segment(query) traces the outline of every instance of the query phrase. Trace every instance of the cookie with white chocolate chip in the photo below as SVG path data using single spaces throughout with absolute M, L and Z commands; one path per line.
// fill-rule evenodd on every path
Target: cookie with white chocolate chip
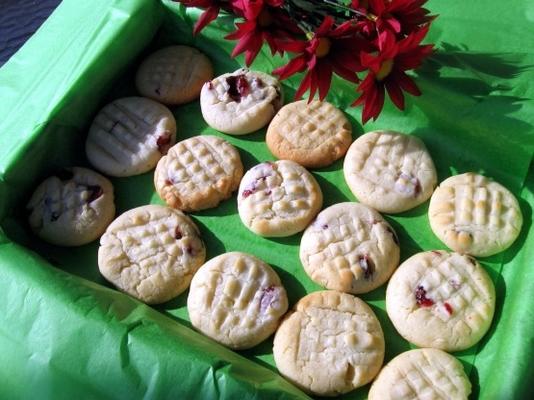
M 187 302 L 187 306 L 192 325 L 201 332 L 222 344 L 233 349 L 244 349 L 252 347 L 264 340 L 275 331 L 282 315 L 287 311 L 288 303 L 286 292 L 276 272 L 268 265 L 259 259 L 249 254 L 238 252 L 230 252 L 218 256 L 210 260 L 200 268 L 193 278 Z
M 110 181 L 103 176 L 89 169 L 78 167 L 72 167 L 64 170 L 48 178 L 38 186 L 27 205 L 29 212 L 29 224 L 33 232 L 42 239 L 50 243 L 63 246 L 79 246 L 90 242 L 98 238 L 113 219 L 115 211 L 113 187 Z
M 380 370 L 384 356 L 385 345 L 383 332 L 379 322 L 371 308 L 363 301 L 353 295 L 332 291 L 318 291 L 310 294 L 299 300 L 294 309 L 284 320 L 277 331 L 274 340 L 273 354 L 278 371 L 290 381 L 304 390 L 313 394 L 323 396 L 333 396 L 349 392 L 371 381 Z
M 445 251 L 429 251 L 414 255 L 403 263 L 392 276 L 388 285 L 386 295 L 386 307 L 388 315 L 398 332 L 407 340 L 421 347 L 430 347 L 448 351 L 457 351 L 469 348 L 478 342 L 490 327 L 495 307 L 495 288 L 489 276 L 474 258 L 456 253 L 449 253 Z
M 428 214 L 431 228 L 438 238 L 444 242 L 449 248 L 455 251 L 482 257 L 489 256 L 500 252 L 510 247 L 519 235 L 523 220 L 518 201 L 510 191 L 500 184 L 491 180 L 484 176 L 472 172 L 450 177 L 441 183 L 432 196 L 429 207 Z
M 400 252 L 397 236 L 392 228 L 382 217 L 378 212 L 362 204 L 346 202 L 333 205 L 320 212 L 313 223 L 306 229 L 302 237 L 300 247 L 300 260 L 306 272 L 312 280 L 326 288 L 356 294 L 369 292 L 385 283 L 398 265 Z
M 104 277 L 122 291 L 148 304 L 157 304 L 165 302 L 179 295 L 188 287 L 193 275 L 205 260 L 206 251 L 197 227 L 190 218 L 178 210 L 158 205 L 146 205 L 125 212 L 112 222 L 101 239 L 98 254 L 98 263 L 100 271 Z
M 225 133 L 235 135 L 241 135 L 253 132 L 265 126 L 273 117 L 283 104 L 283 98 L 281 85 L 277 79 L 267 74 L 242 68 L 232 73 L 224 74 L 204 84 L 201 91 L 200 100 L 202 114 L 206 122 L 213 128 Z
M 432 160 L 425 146 L 421 140 L 413 136 L 391 131 L 373 131 L 360 136 L 350 147 L 346 155 L 343 168 L 345 179 L 350 189 L 359 201 L 383 213 L 399 213 L 413 208 L 427 200 L 431 195 L 436 185 L 437 179 L 436 171 Z

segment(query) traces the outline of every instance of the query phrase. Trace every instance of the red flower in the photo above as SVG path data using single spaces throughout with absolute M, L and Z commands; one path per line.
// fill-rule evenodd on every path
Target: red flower
M 241 0 L 238 6 L 242 10 L 245 21 L 240 23 L 236 23 L 237 30 L 225 36 L 225 39 L 239 40 L 232 52 L 232 58 L 245 52 L 245 61 L 248 67 L 252 63 L 260 50 L 265 40 L 267 42 L 273 55 L 278 51 L 280 51 L 277 47 L 277 38 L 288 37 L 287 29 L 295 29 L 293 22 L 280 10 L 284 0 Z
M 363 124 L 371 118 L 376 119 L 383 107 L 385 90 L 395 105 L 400 109 L 404 110 L 404 99 L 403 90 L 418 97 L 421 93 L 415 83 L 405 72 L 420 66 L 424 58 L 431 53 L 433 45 L 419 45 L 428 31 L 429 25 L 397 42 L 395 41 L 395 37 L 391 32 L 386 30 L 379 35 L 378 42 L 380 51 L 376 54 L 361 52 L 361 62 L 363 66 L 369 69 L 369 73 L 356 90 L 362 93 L 359 98 L 354 102 L 353 106 L 364 104 L 362 115 Z
M 234 13 L 241 14 L 239 4 L 243 0 L 232 0 L 228 1 L 220 0 L 173 0 L 183 3 L 187 7 L 196 7 L 205 9 L 194 26 L 193 33 L 195 35 L 199 33 L 202 29 L 212 21 L 216 19 L 221 8 L 225 9 Z
M 372 37 L 385 30 L 389 30 L 397 35 L 402 34 L 406 35 L 413 32 L 423 25 L 428 23 L 434 19 L 434 16 L 428 15 L 430 11 L 422 7 L 428 0 L 352 0 L 352 8 L 368 15 L 368 18 L 359 22 L 359 26 L 362 32 Z
M 294 97 L 299 99 L 309 88 L 310 92 L 309 100 L 313 98 L 318 89 L 320 100 L 325 98 L 330 87 L 333 72 L 347 80 L 355 83 L 360 82 L 356 73 L 364 70 L 360 62 L 358 55 L 361 50 L 369 48 L 369 44 L 361 39 L 355 32 L 355 26 L 353 21 L 348 21 L 334 28 L 334 19 L 327 15 L 320 26 L 309 41 L 301 41 L 291 40 L 277 44 L 283 50 L 291 52 L 301 53 L 284 66 L 273 70 L 274 74 L 279 75 L 280 79 L 285 79 L 296 73 L 308 70 Z

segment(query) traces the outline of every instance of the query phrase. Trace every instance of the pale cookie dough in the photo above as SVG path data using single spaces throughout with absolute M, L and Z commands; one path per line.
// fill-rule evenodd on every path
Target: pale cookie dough
M 166 156 L 162 157 L 157 166 L 154 177 L 155 186 L 159 195 L 169 206 L 186 211 L 197 211 L 217 206 L 221 201 L 230 197 L 232 192 L 236 190 L 243 175 L 243 168 L 239 154 L 236 148 L 226 141 L 218 137 L 206 135 L 193 137 L 180 142 L 171 148 Z
M 29 224 L 33 232 L 42 239 L 50 243 L 63 246 L 78 246 L 91 242 L 99 237 L 113 219 L 115 211 L 113 188 L 111 182 L 100 174 L 86 168 L 75 167 L 64 170 L 54 176 L 49 177 L 38 186 L 27 205 L 29 213 Z
M 402 353 L 390 361 L 381 371 L 373 383 L 369 392 L 368 400 L 436 400 L 440 399 L 447 400 L 467 400 L 471 390 L 471 384 L 460 362 L 454 357 L 442 351 L 435 349 L 417 349 Z
M 101 239 L 98 254 L 98 263 L 100 271 L 104 277 L 122 291 L 148 304 L 159 304 L 174 298 L 187 289 L 193 275 L 205 260 L 205 247 L 199 236 L 199 230 L 191 219 L 178 210 L 158 205 L 146 205 L 128 211 L 119 216 L 108 228 Z
M 427 200 L 431 195 L 436 185 L 437 179 L 436 171 L 432 160 L 423 142 L 417 137 L 391 131 L 373 131 L 360 136 L 351 146 L 346 155 L 343 168 L 345 179 L 350 189 L 360 202 L 370 206 L 381 212 L 390 213 L 399 213 L 413 208 Z
M 252 347 L 264 340 L 275 331 L 282 315 L 287 311 L 288 303 L 286 292 L 276 272 L 268 265 L 254 256 L 239 252 L 231 252 L 223 254 L 212 259 L 202 266 L 193 278 L 187 302 L 187 306 L 191 322 L 194 327 L 207 336 L 224 345 L 233 349 L 244 349 Z
M 385 345 L 383 333 L 379 322 L 372 310 L 365 302 L 351 295 L 334 291 L 321 291 L 308 294 L 297 303 L 293 312 L 288 314 L 281 324 L 275 335 L 273 351 L 274 359 L 279 372 L 290 381 L 304 390 L 313 394 L 323 396 L 333 396 L 351 391 L 370 382 L 379 371 L 383 363 Z
M 495 288 L 488 275 L 475 259 L 469 256 L 443 251 L 430 251 L 416 254 L 404 262 L 391 277 L 386 294 L 386 307 L 388 315 L 396 329 L 404 338 L 420 347 L 431 347 L 451 352 L 466 349 L 477 343 L 489 329 L 494 314 L 495 304 Z
M 282 88 L 277 79 L 264 73 L 243 68 L 231 73 L 224 74 L 203 85 L 200 100 L 202 114 L 206 122 L 213 128 L 225 133 L 236 135 L 241 135 L 253 132 L 265 126 L 273 117 L 283 104 Z
M 280 159 L 292 160 L 308 168 L 316 168 L 328 166 L 345 154 L 352 141 L 352 129 L 348 120 L 342 112 L 331 104 L 327 102 L 302 100 L 285 105 L 276 115 L 269 125 L 266 136 L 266 144 L 273 155 Z
M 238 194 L 238 210 L 241 220 L 246 227 L 258 235 L 269 237 L 276 237 L 289 236 L 305 229 L 321 208 L 323 199 L 321 190 L 315 179 L 306 169 L 294 162 L 285 160 L 273 162 L 265 162 L 257 165 L 246 172 L 240 184 Z
M 200 51 L 192 47 L 180 45 L 175 45 L 160 49 L 148 56 L 141 64 L 137 72 L 135 80 L 137 90 L 144 96 L 169 105 L 175 105 L 189 102 L 199 97 L 202 85 L 213 77 L 213 68 L 209 59 Z
M 400 252 L 397 237 L 392 227 L 384 220 L 380 214 L 371 208 L 361 204 L 345 202 L 333 205 L 320 212 L 313 223 L 308 226 L 302 237 L 300 245 L 300 260 L 306 272 L 312 280 L 326 288 L 356 294 L 369 292 L 385 283 L 398 265 Z
M 523 220 L 518 202 L 512 193 L 500 184 L 478 174 L 472 173 L 466 173 L 450 177 L 441 183 L 434 193 L 431 199 L 428 212 L 430 225 L 437 237 L 441 240 L 451 249 L 458 252 L 483 257 L 493 255 L 509 248 L 519 235 Z
M 132 176 L 146 172 L 154 168 L 159 160 L 175 142 L 176 136 L 176 123 L 172 113 L 164 106 L 150 99 L 139 97 L 128 97 L 115 100 L 103 108 L 96 116 L 90 128 L 85 147 L 87 157 L 89 161 L 95 168 L 108 175 L 118 177 Z

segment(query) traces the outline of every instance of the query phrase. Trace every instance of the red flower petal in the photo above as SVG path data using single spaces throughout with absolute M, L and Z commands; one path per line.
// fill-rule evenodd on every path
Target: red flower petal
M 300 99 L 302 96 L 310 86 L 311 84 L 311 72 L 313 71 L 308 71 L 302 81 L 300 85 L 295 94 L 295 100 Z
M 399 110 L 404 110 L 404 96 L 402 91 L 399 85 L 396 81 L 392 79 L 389 79 L 385 81 L 385 86 L 389 96 L 392 101 L 396 106 Z
M 394 78 L 398 83 L 401 88 L 402 89 L 407 92 L 413 95 L 414 96 L 420 96 L 421 94 L 420 90 L 412 79 L 402 71 L 400 71 L 395 73 Z
M 294 74 L 298 72 L 304 71 L 306 68 L 306 64 L 307 62 L 305 56 L 299 56 L 289 61 L 286 65 L 273 70 L 273 74 L 278 75 L 280 80 L 286 79 Z
M 328 61 L 323 59 L 318 62 L 315 69 L 318 88 L 319 90 L 319 98 L 322 102 L 326 96 L 330 87 L 332 78 L 332 67 Z
M 334 24 L 334 19 L 330 16 L 326 15 L 324 19 L 320 26 L 317 29 L 314 36 L 315 38 L 320 37 L 326 36 L 326 35 L 331 28 Z
M 211 6 L 206 9 L 201 15 L 196 23 L 195 23 L 193 31 L 193 35 L 197 35 L 206 25 L 217 18 L 219 11 L 219 6 L 217 5 L 215 6 Z

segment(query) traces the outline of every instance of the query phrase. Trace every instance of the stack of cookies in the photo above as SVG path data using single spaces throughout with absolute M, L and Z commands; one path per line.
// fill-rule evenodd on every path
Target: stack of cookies
M 495 288 L 487 273 L 473 256 L 489 256 L 510 247 L 518 235 L 523 221 L 516 198 L 503 186 L 473 172 L 451 177 L 438 186 L 435 166 L 423 142 L 416 137 L 392 131 L 367 132 L 353 142 L 351 125 L 343 112 L 325 101 L 298 101 L 284 105 L 281 83 L 265 73 L 243 69 L 214 78 L 209 58 L 188 46 L 171 46 L 152 53 L 139 67 L 135 81 L 141 97 L 118 98 L 98 112 L 87 134 L 86 153 L 89 162 L 104 175 L 121 178 L 154 170 L 154 188 L 166 205 L 145 205 L 125 212 L 116 219 L 112 184 L 107 178 L 89 169 L 76 167 L 60 171 L 39 185 L 28 204 L 30 228 L 42 239 L 57 245 L 78 246 L 101 237 L 97 263 L 103 276 L 122 291 L 150 305 L 166 302 L 190 288 L 186 306 L 193 326 L 208 337 L 236 351 L 253 347 L 275 333 L 273 355 L 281 375 L 311 394 L 330 396 L 346 393 L 374 380 L 369 399 L 467 397 L 471 386 L 460 363 L 447 353 L 465 349 L 479 342 L 490 327 L 495 307 Z M 270 266 L 252 254 L 233 252 L 221 254 L 206 262 L 206 249 L 196 225 L 185 213 L 214 208 L 237 191 L 238 217 L 250 232 L 265 237 L 286 237 L 302 232 L 299 253 L 301 265 L 310 279 L 326 289 L 302 297 L 288 314 L 288 298 L 282 280 Z M 200 98 L 201 113 L 209 126 L 225 134 L 244 135 L 267 126 L 266 146 L 279 161 L 263 161 L 245 172 L 238 149 L 219 136 L 201 135 L 177 141 L 177 124 L 169 108 Z M 453 252 L 432 249 L 413 255 L 398 266 L 403 253 L 396 232 L 380 213 L 392 214 L 407 211 L 430 199 L 429 216 L 431 229 Z M 367 293 L 387 283 L 385 309 L 399 335 L 423 349 L 404 352 L 382 368 L 386 345 L 382 328 L 372 309 L 355 295 Z M 309 169 L 326 167 L 345 156 L 343 170 L 346 183 L 359 202 L 338 203 L 322 210 L 324 193 Z

